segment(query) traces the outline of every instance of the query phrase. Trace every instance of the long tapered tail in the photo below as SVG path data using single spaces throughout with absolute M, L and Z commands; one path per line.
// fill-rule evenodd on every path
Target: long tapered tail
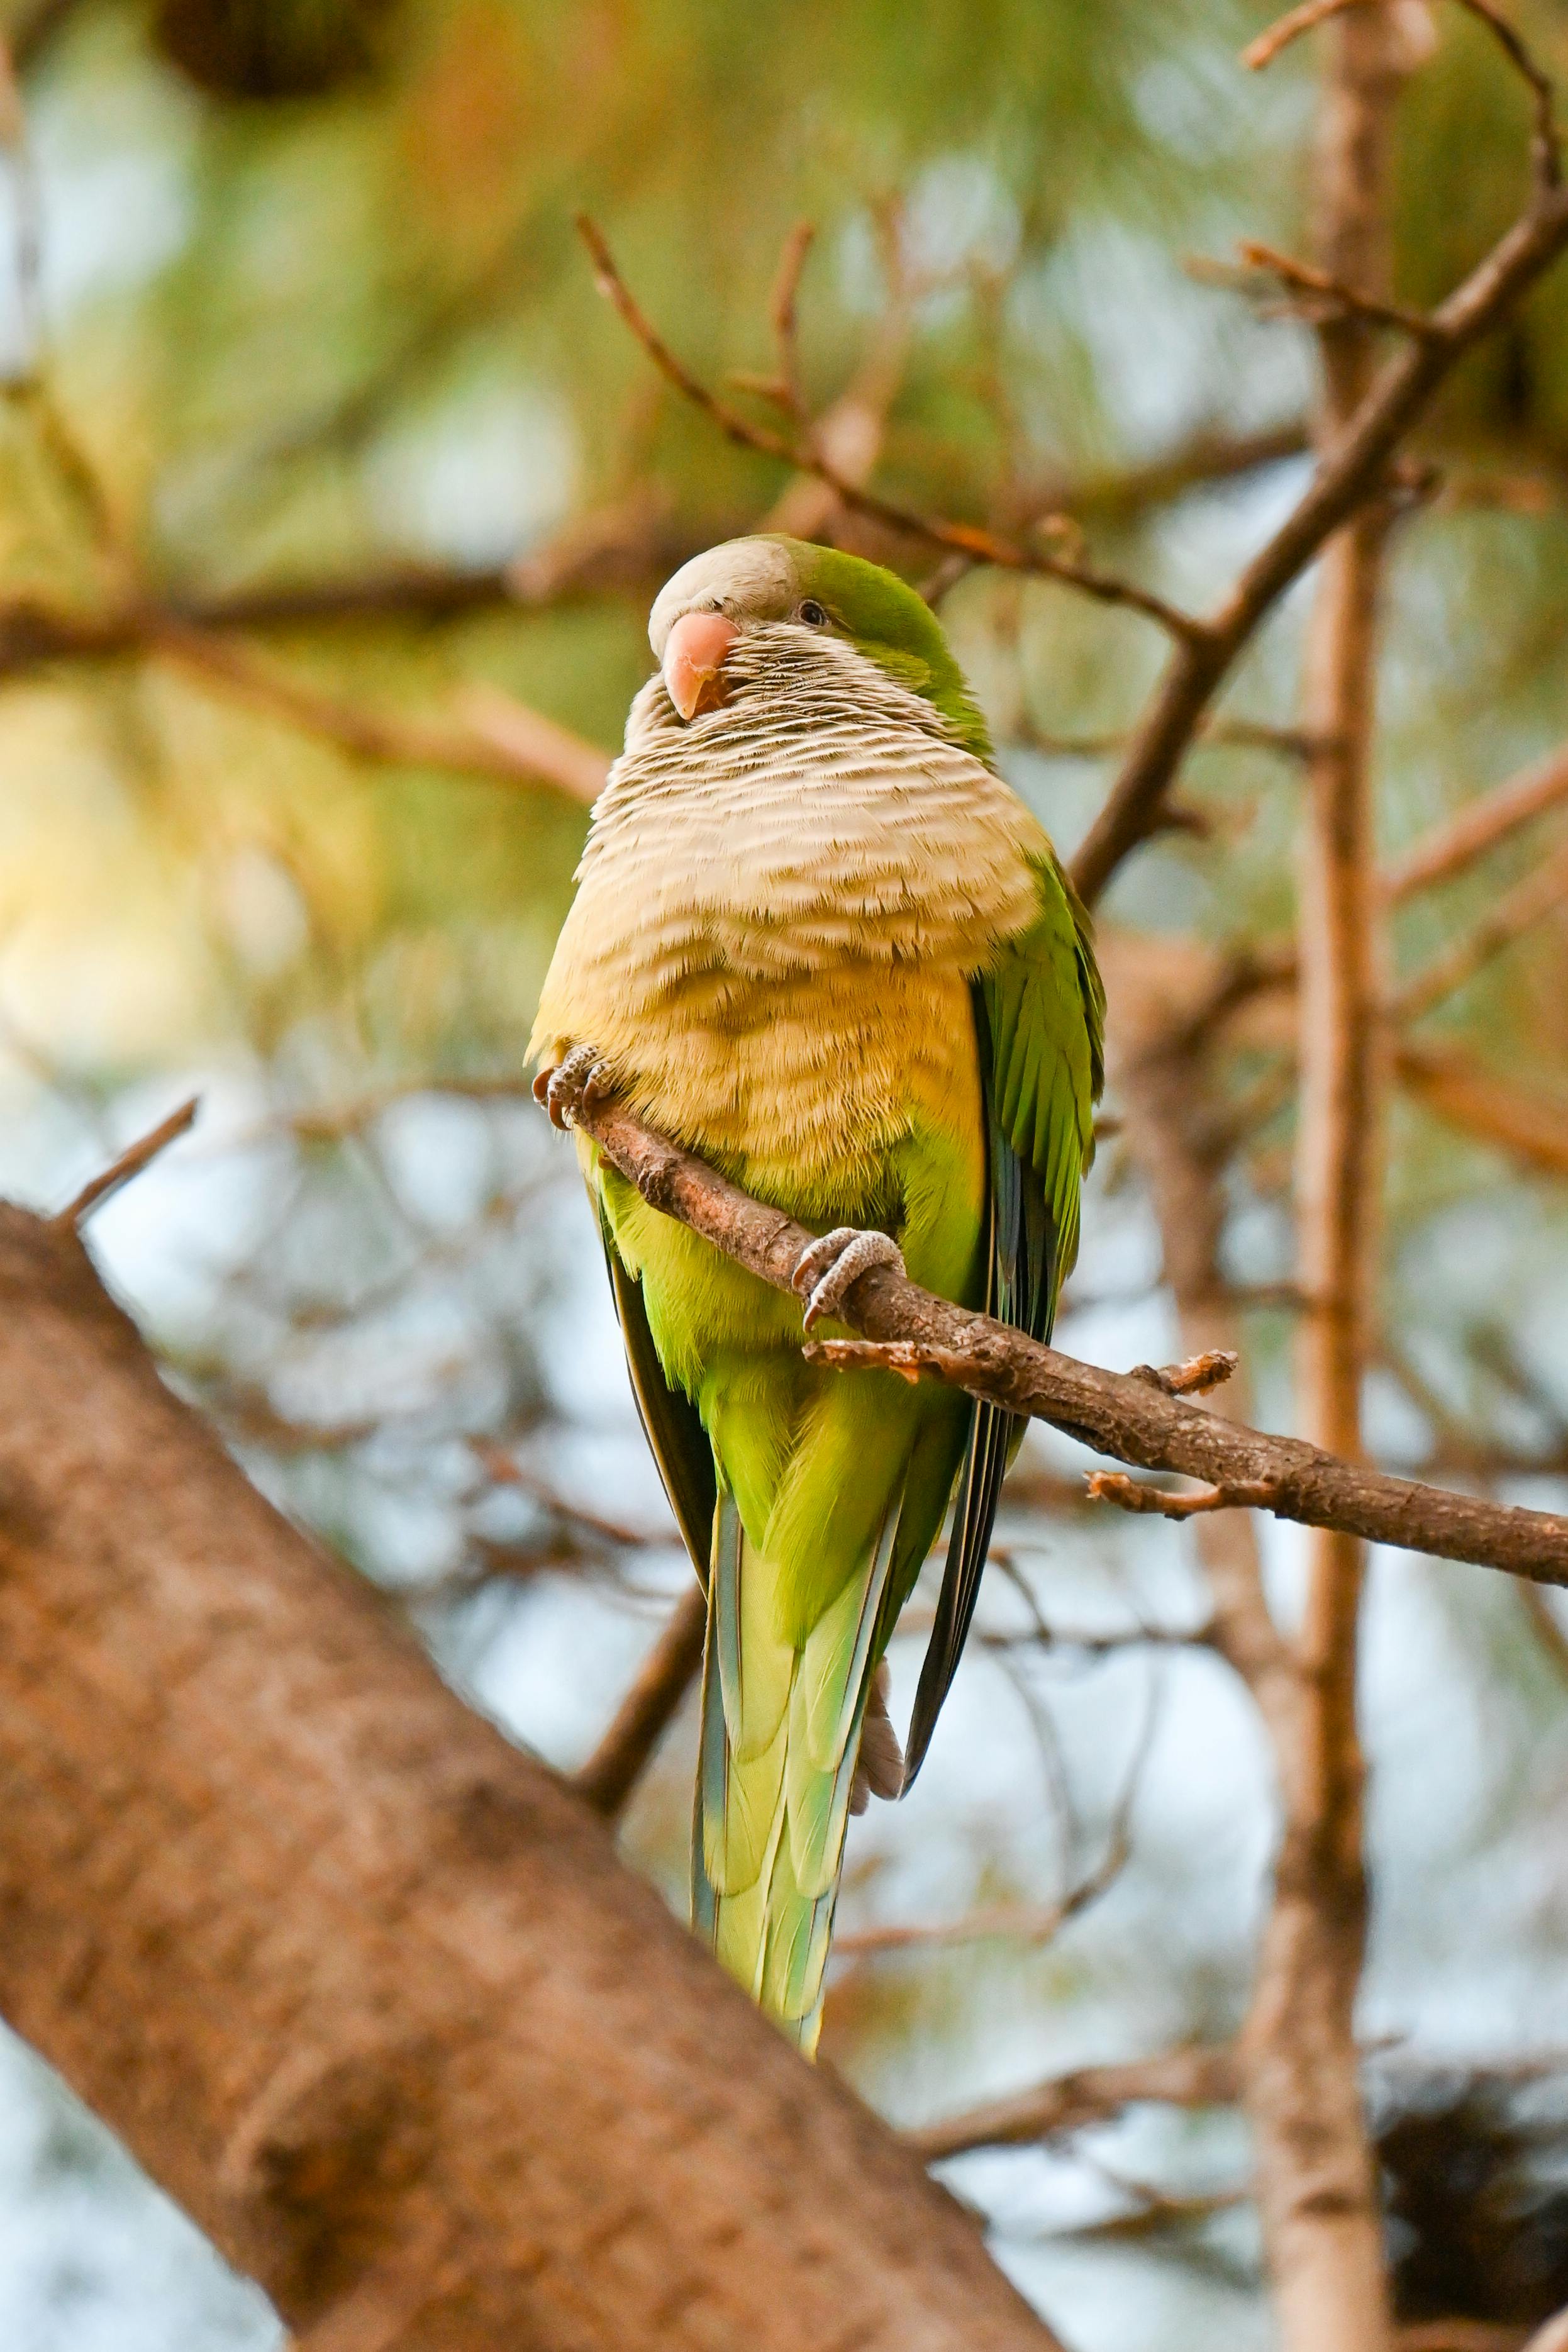
M 727 1968 L 809 2055 L 815 2048 L 821 2023 L 823 1977 L 873 1663 L 873 1642 L 893 1558 L 902 1496 L 893 1496 L 871 1551 L 799 1647 L 779 1633 L 775 1620 L 776 1568 L 747 1539 L 734 1498 L 721 1482 L 715 1517 L 692 1857 L 693 1920 Z

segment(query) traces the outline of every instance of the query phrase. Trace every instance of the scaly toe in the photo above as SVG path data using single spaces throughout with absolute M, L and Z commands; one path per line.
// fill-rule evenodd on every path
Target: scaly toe
M 903 1275 L 904 1267 L 901 1251 L 890 1236 L 878 1231 L 840 1227 L 803 1250 L 791 1280 L 797 1291 L 808 1295 L 803 1319 L 809 1332 L 821 1318 L 836 1313 L 852 1285 L 873 1265 L 888 1264 Z
M 612 1081 L 608 1066 L 594 1045 L 580 1044 L 573 1047 L 552 1071 L 541 1072 L 533 1087 L 535 1097 L 544 1102 L 553 1125 L 564 1131 L 570 1127 L 571 1110 L 579 1098 L 586 1108 L 611 1090 Z
M 857 1237 L 860 1228 L 837 1228 L 810 1243 L 800 1255 L 791 1277 L 792 1286 L 804 1298 L 813 1292 L 844 1249 Z

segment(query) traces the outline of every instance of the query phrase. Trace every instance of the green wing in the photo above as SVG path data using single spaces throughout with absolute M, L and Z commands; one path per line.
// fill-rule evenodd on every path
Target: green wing
M 706 1584 L 717 1490 L 712 1448 L 695 1405 L 667 1382 L 653 1343 L 640 1283 L 623 1265 L 607 1228 L 601 1227 L 607 1265 L 624 1343 L 629 1371 L 641 1421 L 673 1510 L 699 1578 Z
M 1041 1339 L 1049 1339 L 1060 1289 L 1077 1256 L 1081 1182 L 1093 1155 L 1092 1110 L 1103 1086 L 1103 992 L 1092 950 L 1088 917 L 1065 875 L 1054 863 L 1040 869 L 1040 911 L 1035 925 L 1008 948 L 971 990 L 987 1116 L 990 1235 L 985 1310 Z M 996 1405 L 977 1402 L 973 1410 L 937 1611 L 918 1685 L 907 1745 L 904 1790 L 913 1784 L 959 1661 L 974 1612 L 1005 1471 L 1023 1423 Z

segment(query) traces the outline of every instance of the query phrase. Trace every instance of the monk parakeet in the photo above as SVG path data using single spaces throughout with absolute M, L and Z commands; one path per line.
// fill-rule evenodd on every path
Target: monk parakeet
M 825 1325 L 868 1264 L 895 1262 L 928 1289 L 1046 1337 L 1074 1252 L 1102 1070 L 1103 996 L 1084 915 L 1040 825 L 998 775 L 986 728 L 934 613 L 893 573 L 847 554 L 772 535 L 722 545 L 682 567 L 653 604 L 649 635 L 659 668 L 632 702 L 623 750 L 596 805 L 574 899 L 549 971 L 529 1050 L 554 1116 L 551 1075 L 584 1076 L 765 1201 L 822 1233 L 802 1258 L 791 1300 L 648 1204 L 580 1131 L 578 1151 L 601 1223 L 635 1394 L 669 1496 L 709 1600 L 692 1868 L 694 1918 L 724 1963 L 808 2052 L 814 2048 L 848 1811 L 909 1786 L 967 1634 L 1015 1423 L 994 1407 L 882 1371 L 832 1372 L 802 1360 L 802 1329 Z M 957 1488 L 946 1572 L 904 1759 L 886 1714 L 884 1651 Z

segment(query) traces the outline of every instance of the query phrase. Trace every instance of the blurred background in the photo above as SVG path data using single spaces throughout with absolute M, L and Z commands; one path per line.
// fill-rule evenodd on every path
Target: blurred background
M 521 1055 L 594 788 L 643 677 L 651 594 L 687 553 L 769 519 L 931 573 L 930 551 L 871 537 L 816 486 L 727 443 L 663 383 L 596 289 L 572 217 L 586 207 L 683 358 L 766 422 L 770 288 L 794 224 L 816 226 L 798 289 L 800 387 L 835 462 L 920 505 L 1004 527 L 1048 507 L 1077 518 L 1101 559 L 1200 609 L 1301 491 L 1312 334 L 1228 268 L 1243 236 L 1299 250 L 1315 89 L 1310 43 L 1253 78 L 1238 53 L 1272 12 L 1224 0 L 806 0 L 742 9 L 700 0 L 13 0 L 0 11 L 16 71 L 0 134 L 0 1187 L 47 1209 L 193 1092 L 197 1128 L 94 1222 L 93 1251 L 162 1357 L 268 1493 L 372 1578 L 471 1703 L 563 1768 L 586 1758 L 688 1576 L 634 1419 L 593 1228 L 566 1147 L 531 1104 Z M 1207 1647 L 1189 1530 L 1083 1506 L 1082 1454 L 1034 1430 L 1014 1476 L 972 1648 L 915 1795 L 852 1826 L 823 2054 L 895 2123 L 917 2126 L 1071 2066 L 1225 2039 L 1243 2015 L 1275 1822 L 1268 1757 L 1249 1697 Z M 1506 2334 L 1568 2300 L 1567 1623 L 1497 1576 L 1389 1554 L 1375 1560 L 1364 1681 L 1375 1920 L 1362 2021 L 1393 2207 L 1402 2314 L 1412 2322 L 1462 2309 Z M 1562 1508 L 1568 1487 L 1568 927 L 1551 905 L 1421 1013 L 1419 1040 L 1473 1088 L 1396 1104 L 1371 1432 L 1380 1460 Z M 1568 269 L 1458 379 L 1418 443 L 1430 471 L 1396 542 L 1381 686 L 1379 817 L 1388 856 L 1568 735 Z M 1270 2343 L 1241 2125 L 1229 2111 L 1147 2107 L 1040 2146 L 962 2156 L 941 2177 L 987 2215 L 998 2257 L 1079 2350 Z M 9 2352 L 265 2352 L 279 2326 L 37 2061 L 0 2042 L 0 2340 Z M 1302 589 L 1260 635 L 1182 787 L 1187 821 L 1127 863 L 1103 908 L 1111 982 L 1289 935 Z M 1149 625 L 1053 587 L 974 572 L 941 599 L 1016 785 L 1071 851 L 1164 652 Z M 1436 299 L 1511 218 L 1524 187 L 1524 103 L 1474 24 L 1439 10 L 1437 50 L 1402 103 L 1397 281 L 1406 300 Z M 1224 1245 L 1260 1417 L 1291 1424 L 1291 1097 L 1281 1036 L 1261 1021 L 1228 1053 Z M 1113 1089 L 1061 1343 L 1118 1368 L 1179 1352 L 1157 1228 Z M 1400 969 L 1418 971 L 1562 849 L 1548 823 L 1398 916 Z M 694 1738 L 687 1710 L 628 1811 L 625 1853 L 682 1903 Z M 1568 7 L 1519 0 L 1540 52 L 1568 73 Z M 1270 1594 L 1289 1620 L 1300 1563 L 1291 1533 L 1263 1529 Z M 894 1655 L 898 1713 L 919 1663 L 920 1601 Z

